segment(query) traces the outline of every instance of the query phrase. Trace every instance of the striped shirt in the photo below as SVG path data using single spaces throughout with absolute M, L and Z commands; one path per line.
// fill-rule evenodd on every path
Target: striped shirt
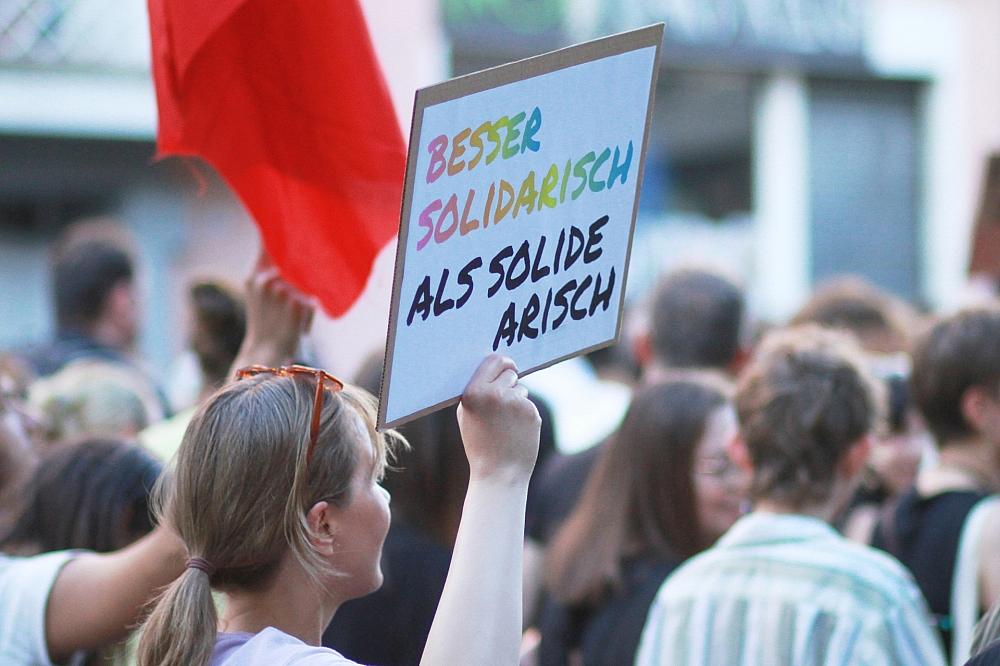
M 742 517 L 714 547 L 690 560 L 664 582 L 647 617 L 636 666 L 772 666 L 793 665 L 943 666 L 944 658 L 925 603 L 910 576 L 896 560 L 873 549 L 849 542 L 820 520 L 802 515 L 781 515 L 758 512 Z

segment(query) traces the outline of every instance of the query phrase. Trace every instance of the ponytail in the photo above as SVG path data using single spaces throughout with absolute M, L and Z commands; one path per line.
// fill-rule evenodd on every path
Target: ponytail
M 165 590 L 144 624 L 138 645 L 137 666 L 205 666 L 210 660 L 214 647 L 217 629 L 217 613 L 211 593 L 208 572 L 189 566 L 181 576 Z
M 190 554 L 184 574 L 164 591 L 142 628 L 137 657 L 139 666 L 206 666 L 214 650 L 218 619 L 210 589 L 228 592 L 257 588 L 274 574 L 285 556 L 292 554 L 308 574 L 317 577 L 333 569 L 312 547 L 304 514 L 320 499 L 346 503 L 358 461 L 358 419 L 366 426 L 375 454 L 376 470 L 383 469 L 388 449 L 385 436 L 375 430 L 375 403 L 371 396 L 349 385 L 337 393 L 325 390 L 314 458 L 307 463 L 317 383 L 310 377 L 261 374 L 227 385 L 202 404 L 189 423 L 172 469 L 161 477 L 153 494 L 157 514 L 178 533 Z

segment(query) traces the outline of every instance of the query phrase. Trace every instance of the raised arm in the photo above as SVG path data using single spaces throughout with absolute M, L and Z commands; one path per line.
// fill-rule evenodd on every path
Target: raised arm
M 527 398 L 527 390 L 517 383 L 517 369 L 510 359 L 492 354 L 481 364 L 466 389 L 457 414 L 470 466 L 470 480 L 448 577 L 421 661 L 422 666 L 518 664 L 521 632 L 522 554 L 526 497 L 529 478 L 537 456 L 540 422 L 537 410 Z
M 142 539 L 124 549 L 108 554 L 85 553 L 69 561 L 56 578 L 46 606 L 45 623 L 46 643 L 51 660 L 59 664 L 78 650 L 93 650 L 122 638 L 137 624 L 147 603 L 182 572 L 185 559 L 183 543 L 170 530 L 161 526 Z
M 263 256 L 245 283 L 245 295 L 247 307 L 247 332 L 233 365 L 232 371 L 251 365 L 281 366 L 287 364 L 295 353 L 301 336 L 310 328 L 315 309 L 309 300 L 284 280 L 266 257 Z

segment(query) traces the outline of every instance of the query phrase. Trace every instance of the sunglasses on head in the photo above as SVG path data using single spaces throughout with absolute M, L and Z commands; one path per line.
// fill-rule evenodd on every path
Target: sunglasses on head
M 338 392 L 344 388 L 344 383 L 339 379 L 321 369 L 298 365 L 283 366 L 277 368 L 260 365 L 255 365 L 239 369 L 236 374 L 237 380 L 262 374 L 268 374 L 293 377 L 297 375 L 304 375 L 316 377 L 316 385 L 314 402 L 312 410 L 309 445 L 307 451 L 307 465 L 310 462 L 317 442 L 323 399 L 323 390 L 325 382 L 329 380 L 332 392 Z

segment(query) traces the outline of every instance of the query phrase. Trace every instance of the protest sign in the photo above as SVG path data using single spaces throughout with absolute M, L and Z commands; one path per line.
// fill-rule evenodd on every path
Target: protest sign
M 379 414 L 379 427 L 391 427 L 456 401 L 481 360 L 491 351 L 511 356 L 523 374 L 614 342 L 620 331 L 624 289 L 648 135 L 663 28 L 662 24 L 594 41 L 449 81 L 417 92 L 410 140 Z

